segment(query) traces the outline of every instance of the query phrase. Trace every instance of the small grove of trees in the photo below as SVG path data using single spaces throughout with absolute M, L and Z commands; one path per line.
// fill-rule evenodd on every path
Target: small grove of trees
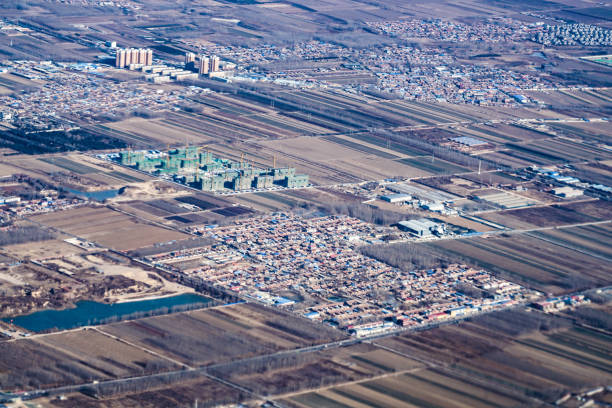
M 85 386 L 80 390 L 85 394 L 97 398 L 107 398 L 121 394 L 137 393 L 181 382 L 198 378 L 203 375 L 196 371 L 179 371 L 143 377 L 105 382 Z
M 406 243 L 388 244 L 365 246 L 359 249 L 363 254 L 405 271 L 443 267 L 447 266 L 461 261 L 457 259 L 452 259 L 442 254 L 436 252 L 423 245 L 407 242 Z
M 577 322 L 585 324 L 596 328 L 603 329 L 608 331 L 612 330 L 612 315 L 608 309 L 600 309 L 589 307 L 577 307 L 571 314 L 576 318 Z
M 518 310 L 505 310 L 479 316 L 473 319 L 474 323 L 500 335 L 504 335 L 513 337 L 537 331 L 546 331 L 569 327 L 571 323 L 569 320 L 556 316 L 533 311 L 529 312 Z
M 339 382 L 357 379 L 362 373 L 357 374 L 348 370 L 329 360 L 320 361 L 320 355 L 313 353 L 297 353 L 297 354 L 274 356 L 266 356 L 243 360 L 213 368 L 210 372 L 216 376 L 240 383 L 251 390 L 262 395 L 273 395 L 282 393 L 293 392 L 306 388 L 313 388 L 331 385 Z
M 12 227 L 5 231 L 0 231 L 0 246 L 4 246 L 9 245 L 30 242 L 46 240 L 54 238 L 56 236 L 51 232 L 36 226 L 24 226 L 22 227 Z
M 176 305 L 169 307 L 162 307 L 152 310 L 135 312 L 125 315 L 112 316 L 108 318 L 90 321 L 90 324 L 106 324 L 118 322 L 126 320 L 132 320 L 155 316 L 182 312 L 199 309 L 210 306 L 210 303 L 205 303 L 200 302 L 181 305 Z
M 466 167 L 473 170 L 477 169 L 480 161 L 481 170 L 489 170 L 497 167 L 502 168 L 507 168 L 506 165 L 492 161 L 474 157 L 464 153 L 442 146 L 435 145 L 421 139 L 408 135 L 402 135 L 384 130 L 380 133 L 392 141 L 408 146 L 413 147 L 433 155 L 435 157 L 443 159 Z
M 397 223 L 401 221 L 415 218 L 415 215 L 400 213 L 392 211 L 379 209 L 359 202 L 342 202 L 340 203 L 332 203 L 319 206 L 319 210 L 333 215 L 338 214 L 347 215 L 369 223 L 373 223 L 379 225 L 389 225 Z

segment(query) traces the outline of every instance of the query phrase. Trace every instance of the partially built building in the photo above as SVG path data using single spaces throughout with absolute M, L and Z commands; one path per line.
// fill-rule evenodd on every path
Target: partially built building
M 248 162 L 244 160 L 237 161 L 216 157 L 210 151 L 203 151 L 202 147 L 189 146 L 163 152 L 150 150 L 128 151 L 119 152 L 118 160 L 122 165 L 132 167 L 139 170 L 162 176 L 170 177 L 175 181 L 206 191 L 216 192 L 231 191 L 242 191 L 268 189 L 280 187 L 291 188 L 302 188 L 309 185 L 308 175 L 296 174 L 296 169 L 291 167 L 276 167 L 263 169 L 254 167 Z

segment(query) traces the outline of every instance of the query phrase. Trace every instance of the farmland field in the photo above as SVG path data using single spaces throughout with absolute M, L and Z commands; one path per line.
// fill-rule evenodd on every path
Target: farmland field
M 396 376 L 344 387 L 338 387 L 319 392 L 323 396 L 338 400 L 338 393 L 344 398 L 362 398 L 376 404 L 379 395 L 393 396 L 400 401 L 408 402 L 420 406 L 457 407 L 488 406 L 538 406 L 543 402 L 553 402 L 567 391 L 580 389 L 588 384 L 607 384 L 612 378 L 612 355 L 609 350 L 612 339 L 609 334 L 575 325 L 568 320 L 535 312 L 515 311 L 504 311 L 474 318 L 457 326 L 445 326 L 426 332 L 385 338 L 373 342 L 398 351 L 431 361 L 432 367 Z M 308 400 L 301 399 L 296 406 Z M 394 405 L 400 402 L 386 402 Z M 336 391 L 344 389 L 344 393 Z
M 95 173 L 100 171 L 95 168 L 79 163 L 73 161 L 67 158 L 63 157 L 49 157 L 40 159 L 40 160 L 45 162 L 79 174 Z
M 162 358 L 151 355 L 135 347 L 114 340 L 94 330 L 78 330 L 78 331 L 54 334 L 34 340 L 24 340 L 8 343 L 0 343 L 0 383 L 3 389 L 30 389 L 42 386 L 53 386 L 69 384 L 76 384 L 97 379 L 108 379 L 176 369 L 178 366 Z M 36 365 L 32 366 L 32 361 L 36 361 Z
M 118 250 L 130 250 L 162 242 L 185 238 L 185 234 L 151 225 L 141 223 L 128 216 L 104 207 L 83 207 L 75 209 L 31 217 L 35 221 L 98 243 L 103 246 L 109 247 Z
M 610 139 L 609 123 L 583 122 L 579 122 L 577 123 L 558 123 L 550 124 L 551 128 L 563 134 L 571 135 L 573 137 L 579 137 L 588 142 L 604 142 Z
M 354 142 L 338 137 L 333 136 L 329 136 L 324 139 L 327 140 L 368 154 L 372 154 L 377 155 L 383 158 L 390 159 L 394 159 L 398 157 L 392 154 L 373 148 L 369 147 L 359 143 Z
M 200 209 L 205 210 L 213 208 L 217 208 L 225 203 L 221 200 L 207 197 L 203 196 L 185 196 L 174 199 L 179 202 L 193 205 L 200 208 Z
M 604 224 L 554 229 L 532 232 L 530 235 L 543 239 L 561 246 L 577 249 L 603 258 L 612 259 L 612 249 L 608 244 L 612 238 L 612 222 Z
M 561 246 L 549 240 L 540 239 L 537 235 L 517 234 L 507 237 L 485 238 L 476 238 L 440 241 L 426 245 L 453 255 L 504 276 L 511 280 L 515 281 L 545 292 L 561 293 L 572 288 L 583 288 L 589 285 L 603 285 L 611 283 L 610 272 L 610 259 L 592 255 L 579 249 L 575 249 L 570 245 Z
M 365 133 L 352 133 L 347 136 L 353 139 L 355 139 L 377 146 L 382 147 L 386 149 L 388 145 L 388 150 L 394 151 L 400 154 L 410 156 L 420 156 L 425 154 L 425 152 L 412 147 L 406 146 L 390 140 L 388 142 L 384 137 L 379 137 Z
M 303 353 L 291 361 L 284 364 L 274 359 L 268 361 L 268 368 L 244 367 L 239 364 L 229 365 L 214 373 L 251 389 L 263 395 L 273 395 L 293 393 L 322 386 L 327 386 L 343 382 L 363 380 L 373 376 L 404 372 L 420 369 L 422 364 L 411 359 L 365 344 L 358 344 L 339 349 Z
M 252 213 L 253 211 L 248 208 L 238 206 L 234 206 L 232 207 L 228 207 L 219 209 L 215 209 L 211 211 L 218 214 L 219 214 L 225 217 L 230 217 L 248 214 Z
M 250 194 L 243 194 L 232 197 L 232 200 L 244 205 L 260 211 L 271 211 L 286 210 L 291 208 L 295 205 L 296 201 L 289 198 L 286 199 L 278 193 L 266 193 L 270 195 L 262 195 L 262 193 L 254 193 Z
M 246 399 L 247 395 L 235 389 L 201 376 L 199 378 L 182 380 L 179 383 L 164 387 L 157 386 L 150 390 L 123 395 L 121 394 L 104 398 L 95 398 L 80 394 L 68 395 L 66 400 L 53 399 L 51 403 L 53 407 L 65 408 L 80 407 L 102 408 L 113 407 L 132 407 L 147 408 L 168 407 L 192 407 L 195 400 L 199 401 L 199 406 L 217 406 Z
M 126 340 L 155 350 L 160 353 L 190 364 L 205 365 L 263 354 L 318 343 L 335 338 L 339 338 L 344 335 L 337 330 L 315 328 L 312 323 L 302 321 L 256 305 L 243 304 L 214 309 L 184 313 L 104 326 L 104 330 Z
M 379 153 L 386 155 L 388 153 L 364 145 L 357 150 L 352 147 L 355 142 L 349 147 L 321 138 L 305 137 L 286 139 L 271 141 L 262 141 L 253 143 L 258 152 L 264 149 L 277 157 L 277 163 L 288 164 L 297 168 L 299 172 L 309 174 L 312 181 L 318 184 L 328 184 L 336 182 L 354 182 L 360 180 L 382 179 L 395 176 L 406 177 L 422 176 L 428 173 L 406 163 L 381 157 Z M 375 155 L 371 150 L 376 150 Z M 341 139 L 344 143 L 345 139 Z
M 156 144 L 161 146 L 169 144 L 202 143 L 211 140 L 203 134 L 174 124 L 164 122 L 163 120 L 157 119 L 131 118 L 119 122 L 109 123 L 105 125 L 110 128 L 124 133 L 124 139 L 129 142 L 132 137 L 136 137 L 136 141 L 146 140 L 149 144 Z
M 567 225 L 598 221 L 610 219 L 612 212 L 612 206 L 609 202 L 596 200 L 585 202 L 580 202 L 564 205 L 555 205 L 509 210 L 493 213 L 480 214 L 481 218 L 501 224 L 511 228 L 520 228 L 545 227 Z
M 386 408 L 423 406 L 440 408 L 445 407 L 461 408 L 476 407 L 512 407 L 520 405 L 524 399 L 503 395 L 492 387 L 481 386 L 462 379 L 453 378 L 433 370 L 419 370 L 415 372 L 390 376 L 370 381 L 366 381 L 355 384 L 345 385 L 301 395 L 290 398 L 287 402 L 292 403 L 299 407 L 337 407 L 365 406 Z
M 470 172 L 470 169 L 453 164 L 444 160 L 433 158 L 430 156 L 424 156 L 422 157 L 398 160 L 400 162 L 433 174 L 453 174 Z

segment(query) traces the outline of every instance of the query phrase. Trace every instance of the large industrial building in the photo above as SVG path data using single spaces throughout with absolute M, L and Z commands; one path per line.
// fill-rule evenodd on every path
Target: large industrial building
M 398 226 L 402 231 L 406 231 L 418 237 L 424 238 L 431 237 L 435 235 L 444 235 L 444 225 L 425 218 L 420 219 L 404 221 L 399 222 Z
M 276 187 L 301 188 L 308 186 L 309 182 L 308 175 L 296 174 L 295 168 L 287 167 L 260 169 L 251 166 L 251 164 L 243 160 L 239 162 L 215 157 L 210 152 L 204 151 L 199 147 L 192 146 L 163 152 L 142 150 L 138 151 L 121 151 L 118 159 L 121 164 L 159 175 L 171 176 L 175 181 L 206 191 L 220 192 L 225 191 L 241 191 L 257 189 L 268 189 Z

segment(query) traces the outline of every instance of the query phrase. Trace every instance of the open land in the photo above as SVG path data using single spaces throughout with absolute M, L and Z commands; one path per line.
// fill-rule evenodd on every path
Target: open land
M 608 406 L 612 400 L 610 307 L 612 214 L 611 83 L 612 12 L 609 5 L 583 0 L 540 2 L 491 0 L 359 2 L 355 0 L 271 2 L 261 0 L 193 2 L 182 8 L 165 0 L 117 2 L 30 0 L 0 4 L 0 389 L 0 404 L 24 400 L 47 407 L 219 406 L 370 407 Z M 113 305 L 198 293 L 208 298 L 206 307 L 167 308 L 97 321 L 77 329 L 32 332 L 11 322 L 14 316 L 77 307 L 83 300 Z

